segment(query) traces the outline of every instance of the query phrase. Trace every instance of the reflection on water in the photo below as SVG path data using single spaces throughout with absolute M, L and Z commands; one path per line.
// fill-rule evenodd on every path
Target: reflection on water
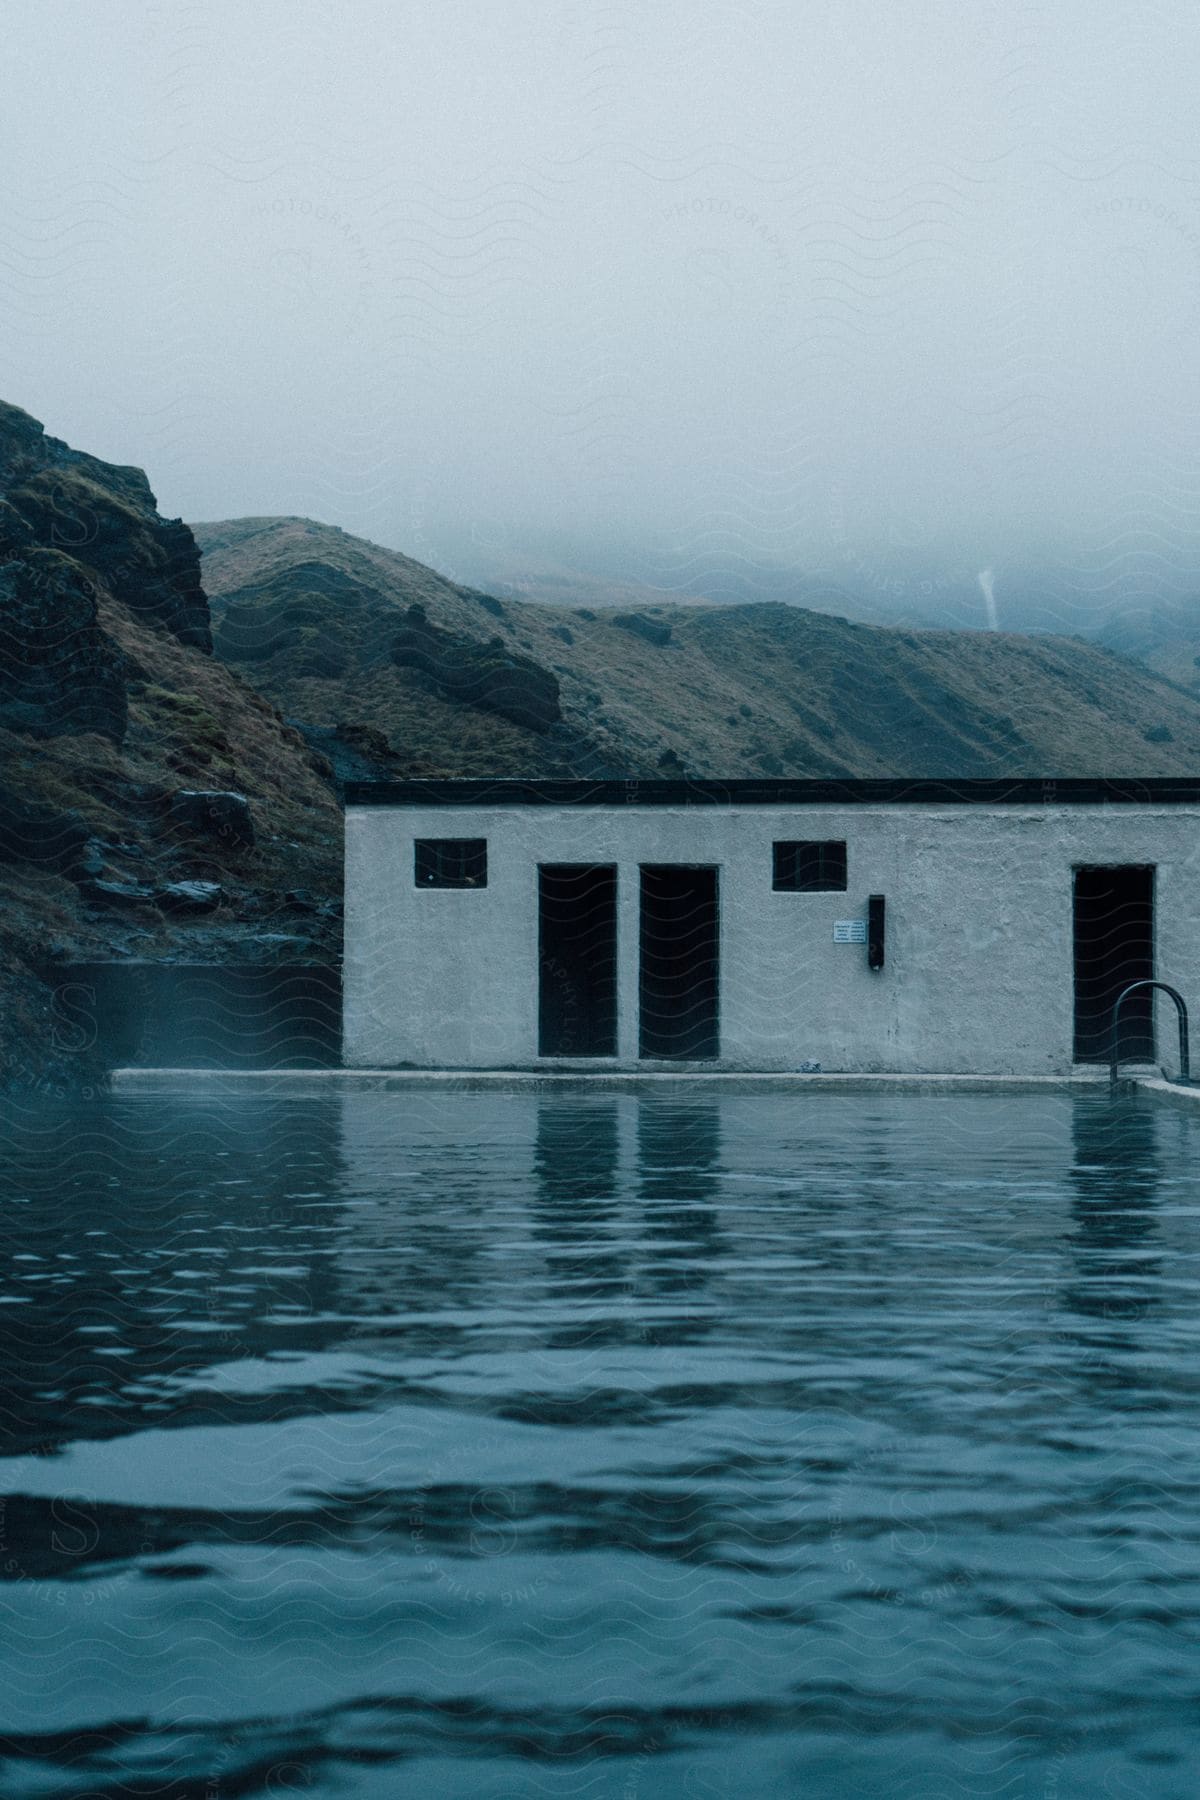
M 1075 1222 L 1075 1272 L 1070 1291 L 1070 1303 L 1078 1312 L 1105 1319 L 1137 1318 L 1160 1303 L 1157 1279 L 1161 1272 L 1155 1202 L 1161 1175 L 1156 1138 L 1162 1115 L 1126 1107 L 1097 1107 L 1082 1109 L 1074 1127 L 1075 1159 L 1071 1175 L 1076 1197 L 1072 1209 Z
M 301 1101 L 135 1101 L 14 1109 L 6 1116 L 0 1330 L 5 1362 L 0 1531 L 0 1795 L 221 1800 L 252 1794 L 703 1800 L 705 1796 L 1096 1796 L 1189 1800 L 1200 1603 L 1197 1592 L 1196 1120 L 1104 1098 L 717 1097 L 680 1087 L 668 1095 L 348 1095 Z

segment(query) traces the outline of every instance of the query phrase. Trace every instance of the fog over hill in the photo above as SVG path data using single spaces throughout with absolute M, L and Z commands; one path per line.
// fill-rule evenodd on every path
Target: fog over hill
M 534 0 L 491 6 L 356 0 L 351 26 L 333 9 L 284 1 L 96 9 L 46 0 L 13 8 L 6 164 L 3 389 L 114 463 L 149 464 L 168 512 L 192 518 L 305 513 L 392 546 L 477 588 L 552 570 L 729 603 L 771 598 L 904 624 L 984 625 L 977 575 L 993 568 L 999 626 L 1073 633 L 1127 623 L 1200 594 L 1200 358 L 1195 101 L 1200 9 L 1173 0 L 1142 8 L 1079 0 L 1038 7 L 928 0 L 857 6 L 614 1 L 600 9 Z M 86 345 L 90 374 L 63 347 Z
M 922 629 L 968 629 L 1083 636 L 1137 656 L 1169 638 L 1200 634 L 1200 580 L 1126 580 L 1119 570 L 1106 581 L 1046 550 L 1039 559 L 1000 554 L 985 564 L 961 558 L 949 562 L 895 541 L 876 558 L 850 552 L 823 566 L 819 557 L 797 567 L 765 557 L 716 570 L 706 563 L 672 570 L 668 562 L 629 545 L 621 552 L 594 542 L 571 544 L 544 532 L 520 539 L 480 538 L 459 549 L 451 565 L 437 563 L 456 579 L 495 593 L 565 605 L 781 602 L 864 622 Z
M 917 631 L 868 625 L 785 605 L 562 607 L 489 594 L 447 579 L 419 562 L 307 519 L 253 518 L 195 525 L 214 619 L 214 649 L 294 720 L 325 734 L 366 727 L 397 772 L 605 774 L 678 772 L 706 775 L 1191 775 L 1200 765 L 1200 705 L 1176 687 L 1104 648 L 1067 638 L 975 631 Z

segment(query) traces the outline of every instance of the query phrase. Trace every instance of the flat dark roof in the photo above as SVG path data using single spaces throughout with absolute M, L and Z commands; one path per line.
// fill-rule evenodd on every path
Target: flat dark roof
M 828 779 L 646 780 L 633 779 L 596 781 L 487 779 L 449 779 L 345 783 L 344 796 L 347 806 L 622 806 L 946 804 L 962 805 L 1035 804 L 1165 804 L 1200 805 L 1200 778 L 1122 779 L 1118 778 L 930 779 Z

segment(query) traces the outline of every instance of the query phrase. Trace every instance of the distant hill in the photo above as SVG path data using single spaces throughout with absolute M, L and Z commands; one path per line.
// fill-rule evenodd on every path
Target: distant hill
M 465 588 L 402 555 L 302 518 L 258 518 L 195 525 L 212 612 L 215 652 L 318 738 L 367 752 L 367 762 L 408 773 L 789 775 L 806 776 L 1194 775 L 1200 767 L 1200 704 L 1184 691 L 1112 651 L 1071 638 L 885 628 L 781 604 L 718 606 L 556 607 Z
M 501 565 L 503 572 L 478 585 L 498 597 L 566 608 L 625 609 L 678 603 L 681 598 L 689 605 L 703 606 L 718 604 L 702 594 L 681 596 L 638 583 L 606 578 L 567 567 L 551 565 L 529 565 L 514 562 Z
M 1129 617 L 1116 617 L 1099 632 L 1100 640 L 1120 653 L 1136 659 L 1158 674 L 1200 698 L 1200 599 L 1194 602 L 1150 609 Z

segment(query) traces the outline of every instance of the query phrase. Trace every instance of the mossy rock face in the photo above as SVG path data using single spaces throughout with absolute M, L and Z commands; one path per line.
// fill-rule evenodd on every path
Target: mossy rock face
M 44 871 L 67 872 L 81 868 L 90 834 L 89 827 L 77 812 L 29 802 L 0 788 L 0 862 L 24 862 Z
M 157 513 L 152 494 L 142 472 L 98 463 L 61 447 L 63 454 L 7 490 L 0 548 L 22 551 L 31 544 L 52 546 L 102 583 L 121 603 L 185 643 L 211 650 L 208 605 L 200 581 L 199 553 L 190 529 L 179 520 L 164 520 Z
M 349 658 L 343 647 L 333 637 L 322 637 L 307 645 L 297 660 L 296 669 L 297 676 L 326 680 L 336 679 L 348 673 L 350 663 Z
M 283 609 L 257 606 L 244 602 L 227 609 L 215 633 L 214 646 L 216 653 L 224 660 L 235 664 L 268 660 L 293 648 L 300 641 L 300 627 L 285 618 Z
M 127 725 L 126 658 L 99 625 L 95 589 L 83 572 L 65 555 L 31 549 L 19 560 L 0 564 L 0 725 L 38 737 L 95 733 L 120 743 Z
M 333 912 L 340 880 L 341 826 L 330 784 L 313 773 L 312 752 L 271 706 L 210 655 L 209 617 L 194 537 L 182 522 L 161 519 L 141 471 L 102 463 L 48 437 L 34 419 L 0 402 L 0 909 L 6 932 L 0 967 L 0 1089 L 53 1078 L 67 1088 L 99 1076 L 104 1058 L 62 1053 L 54 969 L 63 964 L 141 957 L 190 960 L 334 960 L 340 938 Z M 299 634 L 303 654 L 327 660 L 333 617 L 317 576 L 304 582 L 285 625 Z M 265 929 L 291 891 L 311 893 L 315 903 L 291 913 L 286 932 Z
M 385 760 L 392 756 L 392 748 L 385 734 L 376 728 L 353 722 L 339 722 L 333 729 L 333 733 L 339 741 L 366 754 Z
M 41 738 L 94 733 L 120 744 L 128 726 L 127 680 L 139 671 L 101 625 L 101 604 L 119 603 L 132 615 L 190 646 L 211 650 L 207 601 L 200 583 L 199 553 L 190 529 L 179 520 L 162 520 L 142 471 L 103 463 L 46 436 L 40 424 L 14 407 L 0 406 L 0 725 Z
M 315 562 L 301 564 L 284 579 L 272 578 L 230 594 L 219 614 L 214 636 L 214 650 L 222 660 L 235 664 L 255 664 L 286 658 L 290 674 L 322 679 L 337 679 L 347 676 L 361 655 L 368 608 L 378 597 L 337 570 Z
M 345 626 L 329 607 L 315 599 L 288 604 L 243 602 L 226 610 L 215 634 L 215 652 L 230 663 L 257 663 L 285 656 L 294 675 L 334 680 L 348 674 L 353 659 L 347 646 Z
M 252 846 L 255 838 L 253 819 L 249 803 L 244 795 L 233 791 L 180 789 L 171 795 L 167 807 L 167 828 L 172 836 L 193 839 L 216 839 L 227 848 L 240 849 Z
M 409 607 L 402 628 L 392 640 L 392 659 L 397 666 L 423 674 L 440 695 L 499 715 L 520 726 L 542 734 L 562 718 L 558 678 L 541 665 L 506 648 L 498 637 L 483 645 L 430 624 L 421 605 Z

